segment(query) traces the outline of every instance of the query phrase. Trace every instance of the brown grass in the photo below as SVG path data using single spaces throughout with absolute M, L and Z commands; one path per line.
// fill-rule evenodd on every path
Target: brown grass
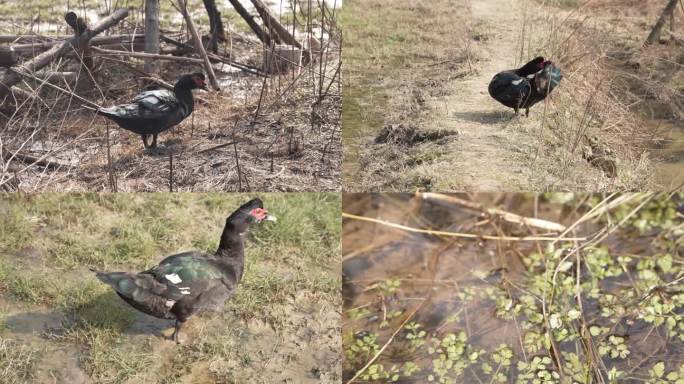
M 344 52 L 345 72 L 344 81 L 343 128 L 345 132 L 345 186 L 353 190 L 384 189 L 388 180 L 394 180 L 405 171 L 407 164 L 422 162 L 423 153 L 406 147 L 393 145 L 371 146 L 366 145 L 381 129 L 394 124 L 411 129 L 426 115 L 424 105 L 425 99 L 444 94 L 443 84 L 454 78 L 465 76 L 470 70 L 475 59 L 469 49 L 467 24 L 466 1 L 440 0 L 429 3 L 418 3 L 407 0 L 371 0 L 358 5 L 358 1 L 346 2 L 342 17 L 346 42 Z M 419 126 L 420 131 L 439 127 Z
M 678 180 L 678 176 L 660 168 L 662 160 L 653 151 L 655 143 L 667 137 L 668 133 L 657 128 L 662 123 L 681 124 L 682 93 L 676 90 L 683 84 L 679 60 L 684 60 L 680 49 L 669 44 L 665 46 L 641 47 L 650 29 L 664 7 L 663 2 L 655 1 L 641 2 L 619 1 L 605 2 L 585 1 L 569 9 L 560 7 L 543 18 L 530 17 L 527 40 L 521 51 L 528 52 L 551 52 L 554 60 L 560 63 L 564 71 L 563 91 L 556 94 L 554 100 L 554 112 L 548 115 L 550 134 L 540 139 L 549 147 L 560 147 L 555 152 L 561 163 L 560 169 L 549 163 L 548 170 L 553 173 L 560 171 L 560 178 L 573 180 L 572 184 L 588 186 L 586 174 L 572 164 L 587 159 L 587 153 L 592 153 L 616 164 L 618 176 L 607 185 L 595 189 L 634 189 L 669 188 L 669 185 L 657 185 L 664 177 Z M 592 165 L 601 170 L 601 162 L 595 161 Z

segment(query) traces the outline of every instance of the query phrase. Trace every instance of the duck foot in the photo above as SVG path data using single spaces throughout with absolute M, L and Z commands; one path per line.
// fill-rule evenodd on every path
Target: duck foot
M 157 148 L 157 134 L 151 134 L 147 135 L 141 135 L 141 136 L 144 146 L 145 149 L 152 149 Z M 152 142 L 150 145 L 148 142 L 149 137 L 152 137 Z
M 185 336 L 179 333 L 182 326 L 182 323 L 176 319 L 174 331 L 169 338 L 177 344 L 179 344 L 185 340 Z
M 145 149 L 151 148 L 150 147 L 150 145 L 148 143 L 147 138 L 148 140 L 148 135 L 141 135 L 141 136 L 143 143 Z

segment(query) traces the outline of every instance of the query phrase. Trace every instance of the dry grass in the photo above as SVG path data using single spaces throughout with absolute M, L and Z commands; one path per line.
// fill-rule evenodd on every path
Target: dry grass
M 467 4 L 462 0 L 441 0 L 424 4 L 406 0 L 374 0 L 362 2 L 350 1 L 345 5 L 341 18 L 345 33 L 343 122 L 345 153 L 344 175 L 345 187 L 351 190 L 369 190 L 383 189 L 388 180 L 395 180 L 406 171 L 406 164 L 423 162 L 426 154 L 397 145 L 367 145 L 383 127 L 394 124 L 426 131 L 439 127 L 422 126 L 418 123 L 425 114 L 423 105 L 426 99 L 444 94 L 445 89 L 442 85 L 450 79 L 461 77 L 471 71 L 469 66 L 475 60 L 468 48 L 467 14 L 463 12 Z
M 678 89 L 682 86 L 681 65 L 675 55 L 681 60 L 681 47 L 671 46 L 641 47 L 651 27 L 662 10 L 663 2 L 653 1 L 635 3 L 627 1 L 598 2 L 586 1 L 560 7 L 542 17 L 535 17 L 538 13 L 531 10 L 527 24 L 527 33 L 521 51 L 530 55 L 546 52 L 564 68 L 565 77 L 561 89 L 554 95 L 553 112 L 547 115 L 549 132 L 538 138 L 552 155 L 551 162 L 542 163 L 540 175 L 553 174 L 582 190 L 596 190 L 672 188 L 683 180 L 684 172 L 676 172 L 662 163 L 666 161 L 682 162 L 676 158 L 668 160 L 659 157 L 655 145 L 662 140 L 675 140 L 678 136 L 670 137 L 674 133 L 659 129 L 661 125 L 681 126 L 681 104 L 684 96 Z M 610 174 L 614 165 L 618 176 L 604 181 L 603 185 L 595 185 L 596 177 L 587 177 L 587 171 L 575 165 L 587 159 L 599 173 Z M 674 148 L 682 146 L 674 142 Z
M 381 11 L 367 6 L 346 8 L 355 29 L 349 35 L 364 42 L 347 48 L 344 61 L 349 65 L 343 114 L 344 138 L 348 156 L 345 161 L 345 184 L 351 190 L 511 190 L 562 190 L 603 191 L 672 188 L 684 181 L 681 165 L 681 82 L 680 46 L 639 48 L 662 7 L 661 2 L 651 1 L 637 5 L 623 1 L 605 2 L 577 1 L 539 2 L 527 0 L 518 2 L 522 20 L 514 26 L 473 22 L 464 11 L 468 5 L 443 1 L 404 15 L 402 5 L 381 4 Z M 515 65 L 539 54 L 556 61 L 563 70 L 564 80 L 547 103 L 536 105 L 531 118 L 507 121 L 505 112 L 486 114 L 478 113 L 476 105 L 464 119 L 449 115 L 460 101 L 458 94 L 474 95 L 463 90 L 464 82 L 477 77 L 476 87 L 484 87 L 477 69 L 490 60 L 501 61 L 496 52 L 481 53 L 512 34 L 516 36 Z M 434 132 L 444 128 L 458 130 L 472 121 L 489 126 L 496 124 L 498 129 L 479 136 L 471 132 L 481 126 L 462 128 L 475 140 L 465 141 L 457 136 L 413 145 L 369 144 L 382 126 L 400 132 Z M 458 153 L 480 153 L 480 147 L 492 149 L 495 163 L 489 169 Z M 402 32 L 412 37 L 395 44 L 390 38 Z M 656 147 L 665 145 L 669 158 L 661 157 Z M 464 29 L 452 31 L 454 20 Z M 374 18 L 384 20 L 378 28 Z M 640 69 L 634 73 L 635 58 Z M 451 18 L 448 28 L 443 21 Z
M 30 381 L 33 377 L 33 371 L 40 356 L 40 352 L 36 348 L 22 344 L 14 340 L 7 339 L 0 337 L 0 381 L 7 384 L 17 384 Z

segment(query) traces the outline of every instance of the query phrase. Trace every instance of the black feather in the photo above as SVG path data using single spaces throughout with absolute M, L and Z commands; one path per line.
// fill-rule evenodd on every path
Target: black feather
M 254 221 L 248 219 L 248 213 L 255 208 L 264 208 L 260 199 L 253 199 L 239 208 L 227 218 L 221 241 L 226 243 L 214 255 L 194 251 L 177 254 L 166 257 L 156 266 L 146 271 L 138 273 L 122 272 L 96 272 L 97 278 L 112 287 L 122 299 L 137 310 L 159 318 L 174 319 L 182 323 L 190 316 L 198 312 L 215 309 L 221 306 L 230 297 L 241 280 L 244 266 L 244 251 L 243 238 L 238 231 L 243 225 L 253 225 Z
M 143 136 L 143 142 L 147 148 L 147 143 L 146 139 L 147 135 L 154 135 L 153 148 L 156 144 L 156 135 L 177 125 L 190 115 L 194 109 L 194 100 L 191 90 L 203 87 L 204 76 L 201 72 L 182 76 L 175 85 L 173 91 L 165 90 L 156 90 L 140 93 L 130 103 L 111 107 L 98 109 L 97 113 L 114 121 L 122 128 Z
M 537 57 L 520 68 L 501 72 L 494 76 L 489 85 L 488 89 L 490 96 L 504 105 L 517 111 L 522 108 L 528 109 L 546 98 L 560 82 L 562 78 L 561 71 L 550 61 L 544 61 L 544 57 Z

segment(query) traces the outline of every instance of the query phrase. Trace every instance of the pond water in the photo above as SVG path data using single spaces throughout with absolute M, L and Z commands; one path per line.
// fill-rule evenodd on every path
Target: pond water
M 646 127 L 655 129 L 663 134 L 663 138 L 657 147 L 651 148 L 652 157 L 656 160 L 654 181 L 660 189 L 672 190 L 684 184 L 684 125 L 675 123 L 668 120 L 646 120 Z
M 595 251 L 583 255 L 580 279 L 582 306 L 578 307 L 575 297 L 576 270 L 574 258 L 556 270 L 557 260 L 545 253 L 548 243 L 441 238 L 408 232 L 373 223 L 345 219 L 343 226 L 343 271 L 345 379 L 349 379 L 387 342 L 387 346 L 371 370 L 377 378 L 396 377 L 399 383 L 420 383 L 445 379 L 449 382 L 527 382 L 527 375 L 558 375 L 558 357 L 565 375 L 577 378 L 593 374 L 590 361 L 600 355 L 603 379 L 612 368 L 622 374 L 620 382 L 639 382 L 649 377 L 649 369 L 663 360 L 667 371 L 677 370 L 684 356 L 683 343 L 644 319 L 642 313 L 650 310 L 647 303 L 655 298 L 643 295 L 643 278 L 653 272 L 667 282 L 675 277 L 652 267 L 643 269 L 641 263 L 659 263 L 654 238 L 667 234 L 652 231 L 643 235 L 627 229 L 610 237 Z M 529 230 L 499 220 L 491 221 L 463 207 L 431 202 L 409 195 L 352 195 L 345 196 L 342 211 L 414 227 L 477 234 L 522 236 L 531 232 L 542 234 L 543 230 Z M 585 213 L 588 208 L 541 199 L 535 213 L 534 198 L 524 194 L 477 194 L 472 198 L 486 207 L 496 206 L 529 217 L 538 217 L 568 226 Z M 590 222 L 577 227 L 577 235 L 595 233 L 599 224 Z M 657 302 L 677 302 L 672 314 L 679 313 L 681 304 L 665 293 Z M 582 345 L 593 343 L 596 355 L 588 358 Z M 554 344 L 548 345 L 546 327 L 553 328 Z M 610 357 L 615 350 L 619 357 Z M 562 200 L 566 194 L 553 199 Z

